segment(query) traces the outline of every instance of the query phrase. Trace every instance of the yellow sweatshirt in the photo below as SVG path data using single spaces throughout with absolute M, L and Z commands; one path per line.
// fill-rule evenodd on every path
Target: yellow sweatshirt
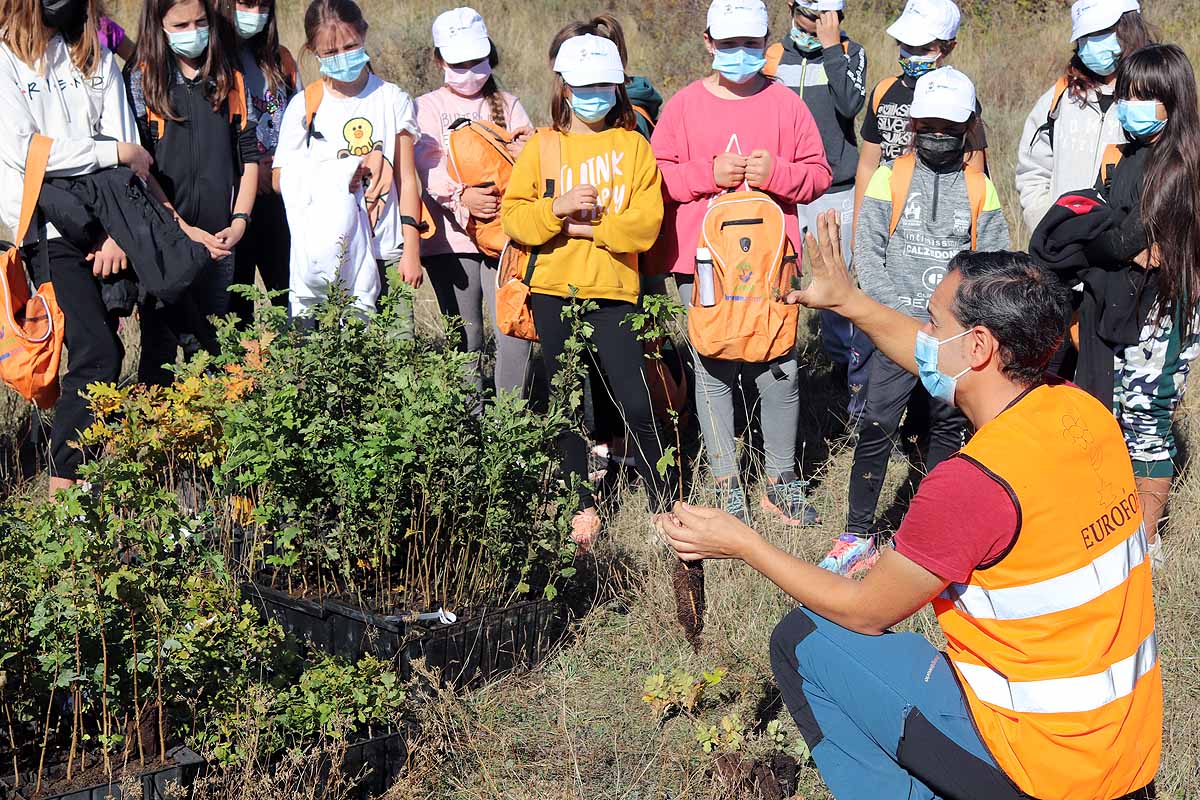
M 501 207 L 503 231 L 513 240 L 527 246 L 540 246 L 531 283 L 532 292 L 563 297 L 570 296 L 569 286 L 576 287 L 580 298 L 637 301 L 639 294 L 638 253 L 647 251 L 657 238 L 663 217 L 661 177 L 648 142 L 638 132 L 615 128 L 593 134 L 564 134 L 541 130 L 530 139 L 516 162 Z M 560 172 L 556 182 L 556 195 L 561 195 L 580 183 L 595 185 L 602 210 L 594 224 L 592 240 L 563 235 L 564 220 L 552 213 L 553 198 L 543 197 L 545 186 L 541 172 L 539 136 L 558 135 L 561 143 Z

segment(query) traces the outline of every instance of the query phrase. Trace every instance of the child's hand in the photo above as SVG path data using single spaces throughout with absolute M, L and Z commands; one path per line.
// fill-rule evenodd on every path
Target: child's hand
M 714 178 L 717 185 L 723 188 L 735 188 L 745 180 L 748 160 L 745 156 L 735 153 L 722 153 L 714 158 L 713 167 Z
M 589 223 L 579 222 L 569 217 L 563 230 L 567 236 L 579 238 L 594 239 L 594 225 Z
M 752 188 L 759 189 L 765 185 L 771 175 L 772 167 L 772 156 L 768 151 L 760 149 L 752 152 L 747 161 L 745 173 L 746 181 Z
M 415 289 L 420 287 L 423 282 L 423 273 L 419 259 L 415 252 L 411 254 L 406 250 L 402 256 L 398 265 L 398 270 L 404 282 Z
M 363 185 L 363 182 L 369 174 L 369 168 L 361 162 L 358 167 L 352 175 L 348 188 L 348 191 L 352 194 L 357 194 Z
M 513 159 L 518 158 L 523 150 L 526 144 L 535 132 L 534 129 L 528 126 L 523 126 L 512 131 L 512 141 L 505 147 Z
M 146 180 L 150 177 L 150 169 L 154 162 L 153 158 L 147 150 L 140 145 L 123 142 L 117 142 L 118 162 L 122 165 L 129 167 L 137 177 Z
M 559 218 L 572 217 L 590 216 L 597 207 L 598 201 L 598 193 L 595 187 L 589 184 L 580 184 L 554 200 L 552 206 L 553 213 Z
M 206 249 L 212 259 L 217 260 L 232 254 L 232 250 L 226 249 L 221 241 L 215 236 L 199 228 L 187 224 L 180 220 L 179 224 L 181 229 L 192 241 L 202 244 Z
M 840 22 L 837 11 L 823 11 L 817 21 L 817 36 L 823 48 L 838 47 L 841 43 Z
M 247 229 L 247 224 L 245 220 L 240 218 L 232 221 L 230 225 L 215 235 L 216 240 L 221 243 L 224 249 L 232 251 L 244 236 Z
M 93 276 L 100 278 L 105 278 L 118 273 L 129 267 L 125 252 L 115 242 L 111 237 L 107 237 L 100 247 L 86 256 L 86 261 L 92 262 Z
M 486 222 L 495 218 L 499 211 L 500 201 L 498 188 L 494 185 L 480 187 L 470 186 L 464 189 L 462 196 L 462 201 L 474 219 Z

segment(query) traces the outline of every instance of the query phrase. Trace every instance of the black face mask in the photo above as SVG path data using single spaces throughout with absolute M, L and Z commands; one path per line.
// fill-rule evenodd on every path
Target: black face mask
M 60 32 L 67 41 L 72 43 L 78 40 L 82 33 L 87 21 L 88 9 L 88 0 L 42 0 L 41 4 L 42 16 L 44 22 L 47 26 Z
M 927 166 L 937 172 L 955 171 L 962 167 L 965 153 L 965 135 L 954 135 L 943 133 L 916 133 L 915 138 L 915 148 L 918 155 Z

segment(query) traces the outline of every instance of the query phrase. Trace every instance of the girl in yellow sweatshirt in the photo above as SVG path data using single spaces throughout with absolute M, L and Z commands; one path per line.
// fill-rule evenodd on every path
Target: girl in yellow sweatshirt
M 662 441 L 655 423 L 644 373 L 642 348 L 626 318 L 638 311 L 639 283 L 637 254 L 648 250 L 656 240 L 663 217 L 661 178 L 648 142 L 635 129 L 635 114 L 624 89 L 625 75 L 618 51 L 612 40 L 588 34 L 565 39 L 554 62 L 556 85 L 551 105 L 553 129 L 539 131 L 519 156 L 500 209 L 505 233 L 515 242 L 540 248 L 531 280 L 531 307 L 549 377 L 555 376 L 570 330 L 562 315 L 572 296 L 593 301 L 596 307 L 583 316 L 591 331 L 591 350 L 635 443 L 637 467 L 649 493 L 652 513 L 668 510 L 674 478 L 659 475 L 655 468 L 662 456 Z M 572 538 L 586 551 L 600 530 L 600 520 L 586 479 L 587 455 L 585 440 L 573 429 L 559 439 L 566 476 L 579 487 L 579 510 L 572 522 Z M 542 175 L 540 136 L 556 136 L 560 164 L 558 176 Z M 547 180 L 554 180 L 554 197 L 545 197 Z

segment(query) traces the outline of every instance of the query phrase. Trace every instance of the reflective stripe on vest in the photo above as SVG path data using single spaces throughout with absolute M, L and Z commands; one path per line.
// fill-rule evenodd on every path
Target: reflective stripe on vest
M 1129 657 L 1115 663 L 1102 672 L 1090 675 L 1037 681 L 1011 682 L 988 667 L 955 661 L 954 665 L 981 701 L 1020 713 L 1081 713 L 1095 710 L 1133 693 L 1138 681 L 1155 666 L 1158 654 L 1155 634 L 1152 632 Z
M 1124 583 L 1134 568 L 1144 561 L 1148 549 L 1144 526 L 1119 546 L 1098 557 L 1088 565 L 1056 577 L 1022 586 L 988 589 L 978 585 L 950 584 L 940 597 L 952 602 L 959 611 L 978 619 L 1005 620 L 1027 619 L 1083 606 Z

